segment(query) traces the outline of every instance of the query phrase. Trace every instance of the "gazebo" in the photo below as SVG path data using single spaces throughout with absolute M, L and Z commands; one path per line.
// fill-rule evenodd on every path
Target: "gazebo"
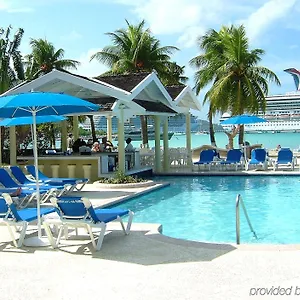
M 163 131 L 164 137 L 163 141 L 164 153 L 165 153 L 163 167 L 166 171 L 168 167 L 168 117 L 177 114 L 178 112 L 186 114 L 187 122 L 187 148 L 189 154 L 191 149 L 190 129 L 189 124 L 190 109 L 200 109 L 200 105 L 193 92 L 188 86 L 170 87 L 165 88 L 157 76 L 155 72 L 110 76 L 102 76 L 95 78 L 91 78 L 74 74 L 66 71 L 54 70 L 30 82 L 24 82 L 6 92 L 2 95 L 10 95 L 24 92 L 37 91 L 64 93 L 84 99 L 92 102 L 101 105 L 101 109 L 97 113 L 107 117 L 107 135 L 111 140 L 112 132 L 111 120 L 113 116 L 118 118 L 118 144 L 119 168 L 125 172 L 124 129 L 124 121 L 132 117 L 140 115 L 150 115 L 154 117 L 155 131 L 155 168 L 156 172 L 161 172 L 160 137 L 160 125 L 163 121 Z M 15 127 L 10 128 L 11 149 L 10 160 L 11 164 L 16 164 L 16 150 Z M 62 127 L 62 150 L 66 149 L 67 126 L 65 121 Z M 78 138 L 78 116 L 73 116 L 74 137 Z

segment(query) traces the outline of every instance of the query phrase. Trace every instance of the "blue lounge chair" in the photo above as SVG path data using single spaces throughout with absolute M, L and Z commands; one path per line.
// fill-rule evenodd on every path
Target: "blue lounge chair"
M 16 189 L 21 187 L 22 189 L 23 194 L 26 193 L 29 197 L 23 200 L 20 206 L 22 207 L 26 202 L 25 206 L 27 205 L 35 198 L 36 194 L 36 188 L 35 184 L 31 185 L 25 184 L 24 185 L 16 183 L 5 169 L 1 168 L 0 169 L 0 183 L 6 188 Z M 42 195 L 41 200 L 43 202 L 47 201 L 51 195 L 57 194 L 60 195 L 68 188 L 66 187 L 62 187 L 62 189 L 57 192 L 59 187 L 60 186 L 55 186 L 55 187 L 48 185 L 41 185 L 40 188 L 40 194 Z
M 84 187 L 87 182 L 88 184 L 89 179 L 85 178 L 59 178 L 61 177 L 54 178 L 46 176 L 46 175 L 39 170 L 38 169 L 39 179 L 40 180 L 44 183 L 55 185 L 60 184 L 58 185 L 69 184 L 71 185 L 70 191 L 76 190 L 79 191 Z M 26 168 L 29 174 L 31 174 L 35 179 L 36 175 L 35 170 L 35 166 L 31 165 L 27 165 Z
M 293 152 L 288 148 L 281 148 L 278 153 L 278 157 L 277 158 L 273 163 L 273 169 L 274 171 L 277 170 L 279 165 L 283 165 L 289 167 L 291 167 L 292 170 L 294 170 L 294 166 L 295 162 L 294 161 Z
M 266 150 L 261 148 L 256 148 L 258 149 L 253 149 L 251 152 L 251 159 L 246 164 L 246 170 L 250 170 L 249 169 L 251 165 L 262 166 L 265 171 L 268 167 L 267 154 Z
M 27 208 L 18 210 L 15 205 L 10 195 L 5 193 L 2 194 L 3 198 L 0 196 L 0 225 L 7 226 L 8 229 L 13 241 L 14 247 L 21 247 L 23 243 L 26 234 L 26 230 L 29 223 L 38 219 L 37 208 Z M 40 217 L 50 213 L 55 212 L 55 208 L 40 208 Z M 20 234 L 19 240 L 17 243 L 12 227 L 16 228 L 17 225 L 22 227 Z
M 44 226 L 48 237 L 51 244 L 54 248 L 58 246 L 63 232 L 68 227 L 72 227 L 76 228 L 81 227 L 85 228 L 88 232 L 92 243 L 97 252 L 101 248 L 105 233 L 107 223 L 113 221 L 119 221 L 126 236 L 129 234 L 134 213 L 132 211 L 114 208 L 109 209 L 94 209 L 89 200 L 85 198 L 75 197 L 61 197 L 59 198 L 51 198 L 50 201 L 57 210 L 60 217 L 59 225 L 57 220 L 49 219 L 44 221 Z M 51 232 L 49 225 L 53 225 L 60 226 L 60 228 L 57 240 L 55 241 Z M 92 228 L 97 228 L 101 230 L 99 234 L 98 242 L 96 244 Z M 129 217 L 126 229 L 121 217 L 129 215 Z
M 18 182 L 27 187 L 31 187 L 35 188 L 36 186 L 36 181 L 33 181 L 27 178 L 27 177 L 23 172 L 20 167 L 16 166 L 11 166 L 10 168 L 11 172 Z M 61 191 L 59 194 L 59 196 L 68 192 L 70 192 L 70 188 L 71 190 L 73 185 L 62 182 L 50 182 L 46 183 L 44 182 L 40 182 L 40 188 L 50 188 L 48 187 L 54 188 Z
M 209 171 L 211 169 L 211 165 L 213 161 L 215 155 L 215 151 L 212 149 L 208 149 L 200 152 L 200 157 L 198 162 L 194 162 L 194 165 L 198 165 L 198 169 L 200 169 L 200 165 L 208 165 L 208 167 Z
M 239 149 L 232 149 L 227 152 L 227 156 L 225 160 L 225 161 L 218 162 L 218 165 L 221 166 L 234 165 L 235 167 L 236 172 L 238 168 L 238 166 L 242 166 L 242 164 L 241 159 L 243 154 L 241 150 Z

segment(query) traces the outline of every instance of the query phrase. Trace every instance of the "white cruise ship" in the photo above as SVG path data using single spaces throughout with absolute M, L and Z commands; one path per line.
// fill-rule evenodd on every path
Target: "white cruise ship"
M 285 131 L 300 132 L 300 71 L 293 68 L 284 70 L 293 76 L 297 91 L 291 92 L 284 95 L 275 95 L 266 97 L 266 109 L 265 113 L 259 112 L 257 116 L 265 118 L 267 122 L 252 124 L 245 124 L 244 128 L 246 132 L 283 132 Z M 230 117 L 229 113 L 224 113 L 220 119 L 220 123 Z M 223 125 L 224 130 L 230 130 L 232 127 L 232 125 Z

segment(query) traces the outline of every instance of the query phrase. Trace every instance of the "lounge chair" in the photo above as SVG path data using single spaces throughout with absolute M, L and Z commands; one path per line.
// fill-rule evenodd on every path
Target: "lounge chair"
M 27 194 L 29 196 L 28 197 L 24 199 L 20 205 L 22 207 L 26 202 L 25 206 L 27 205 L 35 198 L 36 194 L 36 186 L 34 183 L 33 185 L 25 184 L 24 185 L 16 183 L 6 170 L 2 168 L 0 168 L 0 182 L 5 188 L 9 188 L 16 189 L 21 187 L 22 188 L 22 192 Z M 67 188 L 68 187 L 53 186 L 55 187 L 48 185 L 40 185 L 40 194 L 42 195 L 41 200 L 43 202 L 47 201 L 49 199 L 50 195 L 56 194 L 61 195 Z M 61 188 L 60 190 L 58 189 Z
M 50 201 L 57 210 L 60 217 L 60 221 L 53 219 L 44 220 L 44 226 L 51 245 L 55 248 L 59 245 L 63 231 L 67 232 L 66 227 L 72 227 L 76 228 L 83 227 L 88 231 L 92 243 L 96 251 L 100 250 L 102 245 L 107 223 L 113 221 L 119 221 L 126 236 L 129 234 L 134 213 L 130 211 L 115 208 L 107 209 L 94 209 L 89 200 L 85 198 L 75 197 L 62 197 L 58 198 L 51 198 Z M 50 225 L 54 225 L 60 227 L 56 243 L 50 229 Z M 101 230 L 99 234 L 98 242 L 96 244 L 92 228 L 97 228 Z M 129 218 L 126 229 L 121 217 L 129 215 Z
M 225 160 L 226 161 L 221 161 L 217 163 L 219 167 L 220 166 L 234 165 L 235 167 L 236 172 L 238 170 L 238 166 L 242 166 L 242 164 L 241 159 L 243 154 L 241 150 L 239 149 L 232 149 L 227 152 L 227 156 Z
M 3 193 L 0 199 L 0 225 L 7 226 L 8 229 L 13 241 L 14 247 L 21 247 L 23 243 L 26 234 L 26 230 L 29 223 L 38 219 L 37 208 L 27 208 L 18 210 L 15 205 L 10 195 L 5 193 Z M 40 217 L 50 213 L 55 212 L 55 208 L 40 208 Z M 16 227 L 21 225 L 22 229 L 20 233 L 19 241 L 17 242 L 13 231 Z
M 294 160 L 293 153 L 289 148 L 281 148 L 278 152 L 278 156 L 276 160 L 274 161 L 273 162 L 273 169 L 274 171 L 277 170 L 279 165 L 283 165 L 289 167 L 291 167 L 292 170 L 294 170 L 294 166 L 295 164 Z
M 84 187 L 87 182 L 88 184 L 89 179 L 85 178 L 62 178 L 58 177 L 56 178 L 47 176 L 39 170 L 38 169 L 39 179 L 40 180 L 44 183 L 55 185 L 60 185 L 69 184 L 71 185 L 70 190 L 71 191 L 75 190 L 80 191 Z M 36 175 L 35 170 L 35 166 L 31 165 L 27 165 L 29 166 L 25 166 L 29 174 L 31 174 L 35 179 Z
M 199 162 L 194 162 L 194 165 L 198 165 L 198 169 L 200 169 L 200 165 L 208 165 L 208 168 L 210 171 L 212 163 L 214 159 L 215 153 L 216 152 L 212 149 L 208 149 L 200 152 Z
M 253 149 L 251 152 L 251 159 L 247 162 L 246 163 L 246 170 L 249 170 L 250 166 L 262 166 L 264 170 L 267 170 L 268 164 L 267 157 L 267 153 L 265 149 L 261 148 L 256 148 L 258 149 Z

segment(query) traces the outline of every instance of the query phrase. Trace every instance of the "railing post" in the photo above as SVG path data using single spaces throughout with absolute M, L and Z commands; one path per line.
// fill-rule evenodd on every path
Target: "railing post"
M 236 198 L 236 243 L 239 244 L 240 244 L 240 212 L 239 208 L 240 198 L 241 197 L 239 193 Z

